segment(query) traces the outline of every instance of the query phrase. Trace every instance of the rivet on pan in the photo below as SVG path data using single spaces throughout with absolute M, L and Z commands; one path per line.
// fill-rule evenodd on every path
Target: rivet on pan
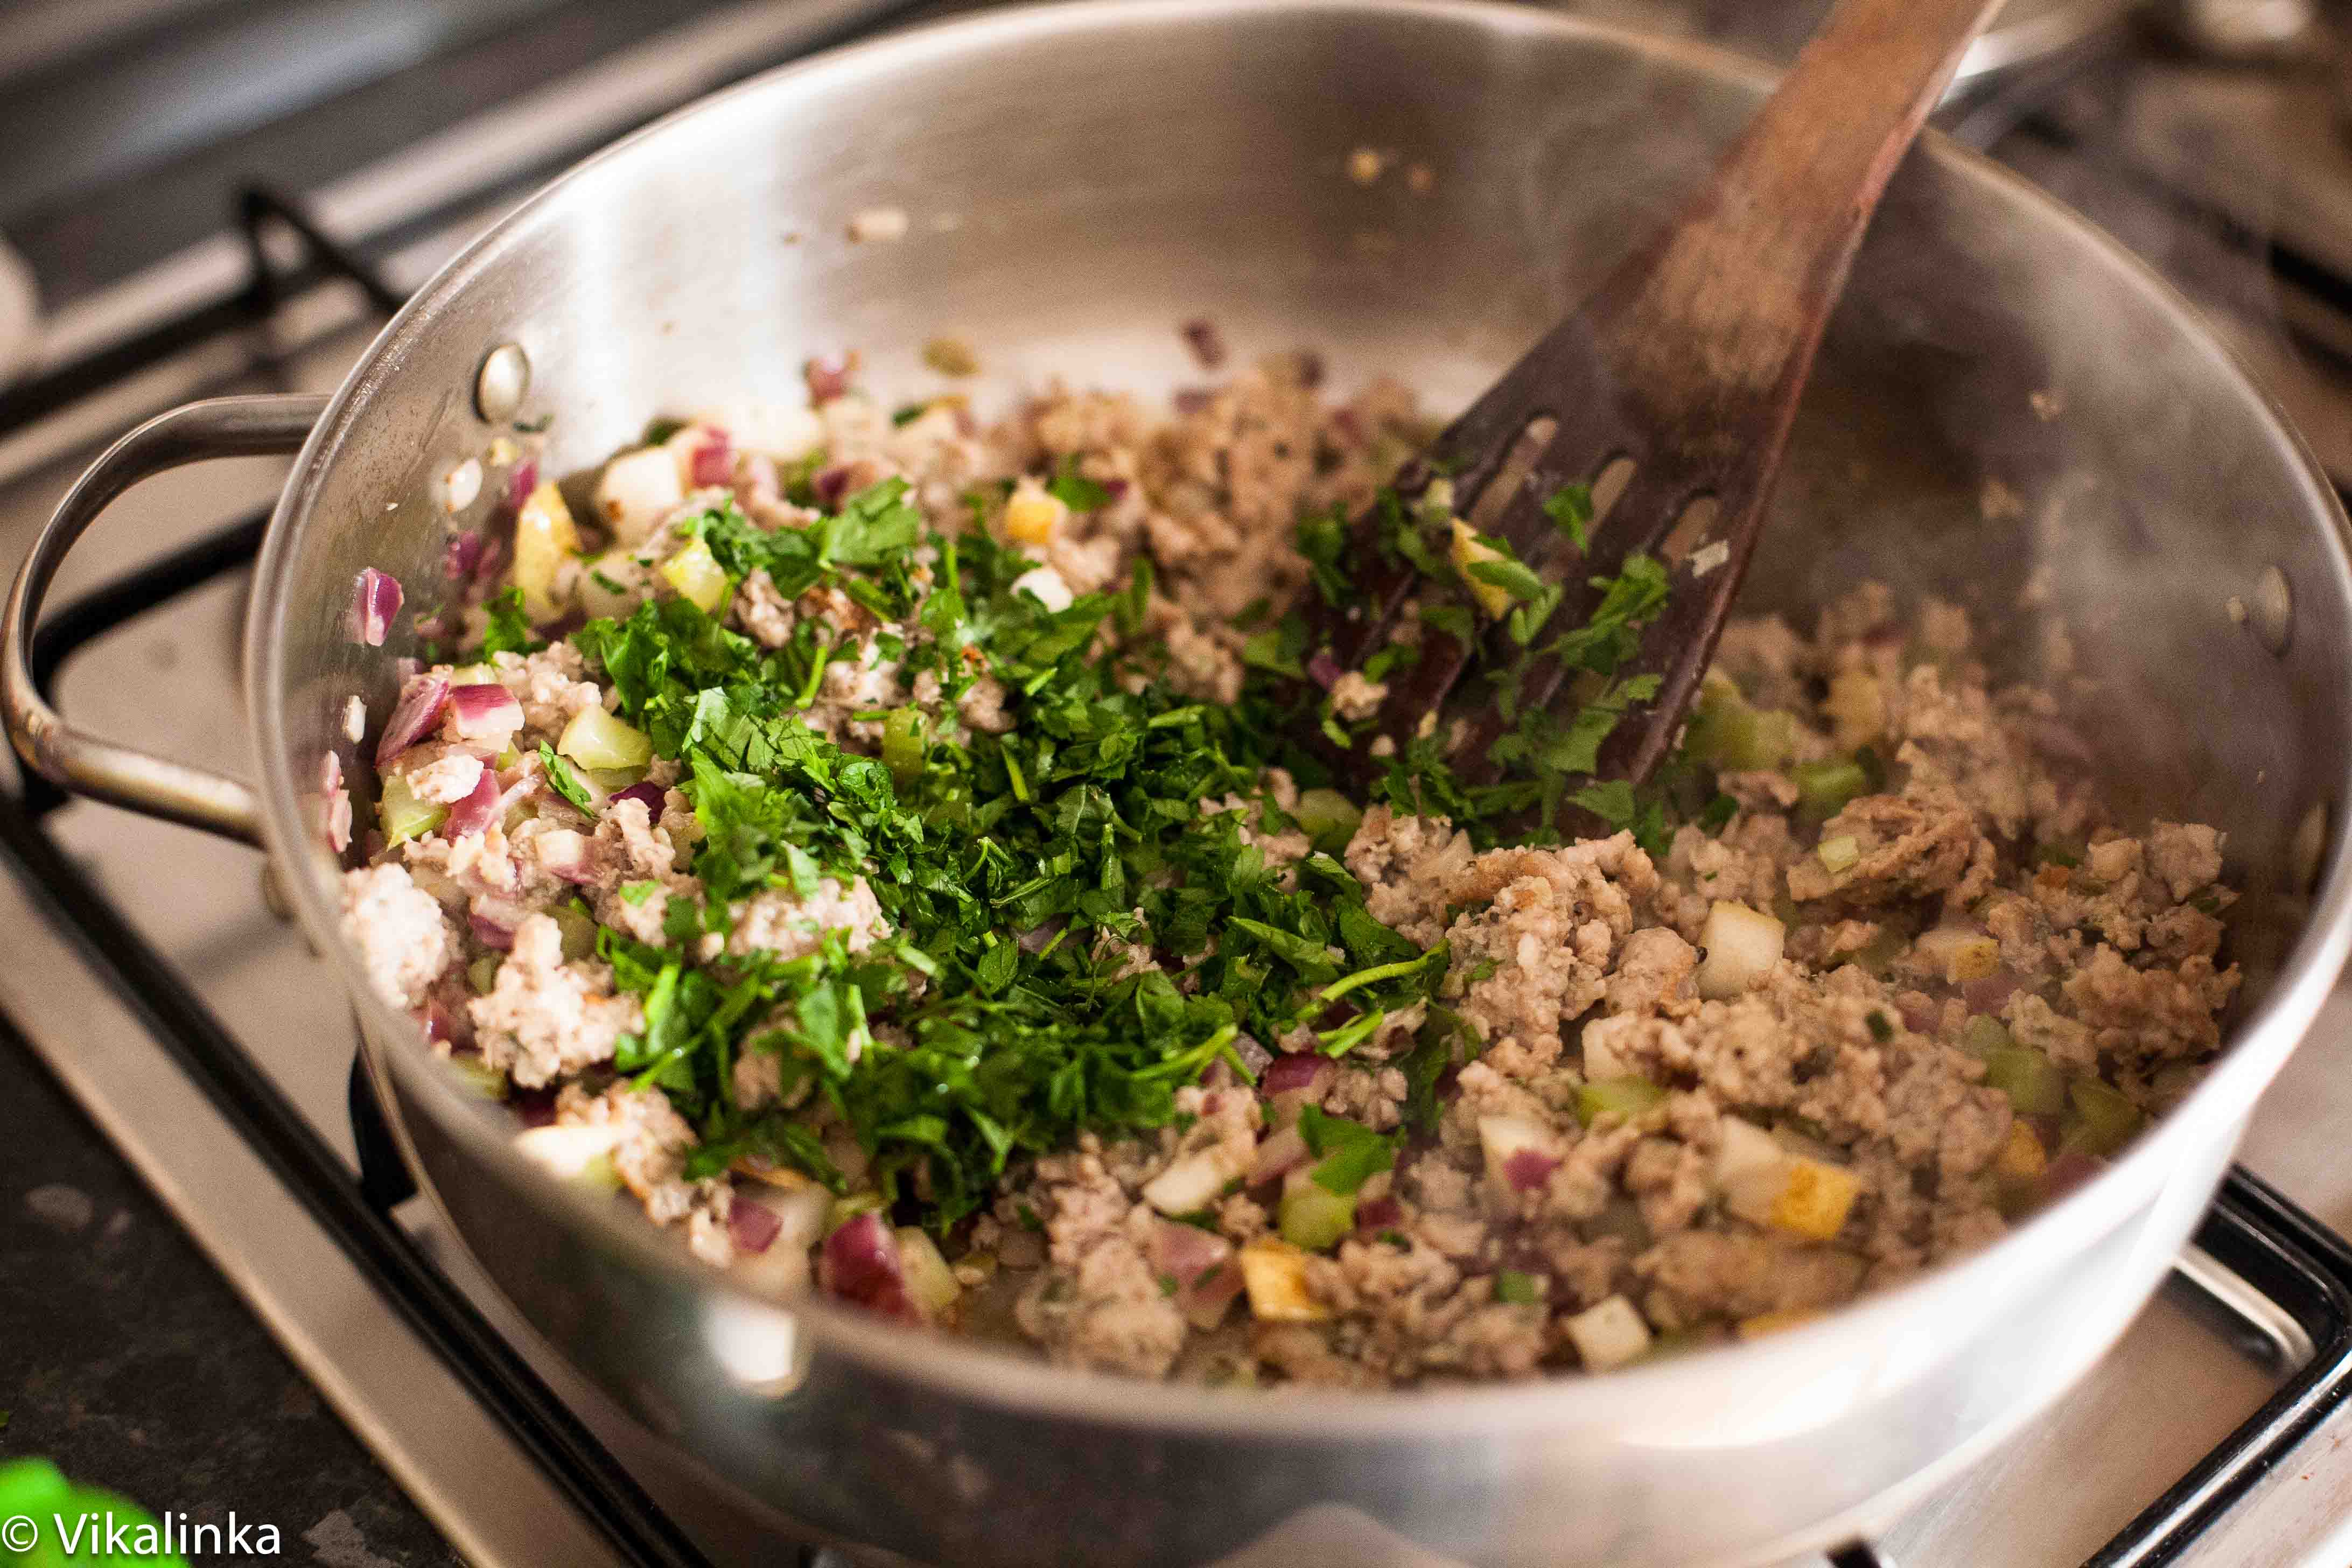
M 2326 847 L 2328 815 L 2326 803 L 2323 801 L 2312 805 L 2299 822 L 2289 847 L 2289 893 L 2306 897 L 2315 890 L 2322 859 Z
M 527 354 L 519 344 L 509 342 L 498 345 L 487 354 L 478 374 L 475 395 L 478 413 L 486 423 L 499 424 L 510 421 L 520 409 L 530 386 L 530 368 Z
M 2251 621 L 2261 642 L 2274 656 L 2284 656 L 2290 643 L 2293 627 L 2293 605 L 2291 586 L 2284 572 L 2275 565 L 2266 566 L 2256 580 Z

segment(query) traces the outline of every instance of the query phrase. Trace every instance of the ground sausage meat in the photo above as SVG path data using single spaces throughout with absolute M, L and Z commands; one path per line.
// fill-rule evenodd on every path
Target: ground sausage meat
M 1644 792 L 1579 791 L 1606 828 L 1568 842 L 1531 832 L 1454 773 L 1461 727 L 1375 735 L 1376 714 L 1437 637 L 1473 637 L 1504 582 L 1443 478 L 1409 498 L 1381 490 L 1429 430 L 1395 383 L 1330 397 L 1316 355 L 1290 353 L 1180 396 L 1164 421 L 1128 395 L 1050 385 L 992 428 L 956 396 L 891 408 L 858 390 L 854 359 L 809 363 L 810 407 L 660 427 L 605 468 L 586 518 L 507 454 L 513 570 L 443 619 L 468 656 L 403 675 L 404 734 L 384 741 L 377 832 L 342 877 L 343 926 L 373 988 L 541 1124 L 522 1135 L 555 1169 L 604 1178 L 714 1267 L 824 1288 L 907 1321 L 1022 1339 L 1056 1363 L 1141 1378 L 1371 1387 L 1589 1370 L 1772 1331 L 1981 1245 L 2120 1149 L 2214 1057 L 2240 979 L 2229 954 L 2230 847 L 2211 826 L 2112 819 L 2062 691 L 1994 677 L 1978 610 L 1860 584 L 1808 621 L 1749 616 L 1726 629 L 1679 752 Z M 1369 508 L 1422 579 L 1363 669 L 1307 651 L 1295 605 L 1347 592 L 1346 524 Z M 1316 731 L 1390 769 L 1366 798 L 1340 791 Z M 1612 661 L 1595 658 L 1577 682 L 1605 720 Z M 328 777 L 365 783 L 362 755 L 340 753 Z M 1070 1034 L 1087 1006 L 1108 1037 Z

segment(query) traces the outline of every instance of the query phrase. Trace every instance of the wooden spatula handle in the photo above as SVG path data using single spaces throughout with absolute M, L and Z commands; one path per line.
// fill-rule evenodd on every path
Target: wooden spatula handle
M 1785 374 L 1808 363 L 1828 311 L 1888 178 L 1945 90 L 1971 39 L 2001 0 L 1843 0 L 1653 261 L 1637 310 L 1655 330 L 1630 340 L 1677 356 L 1675 363 L 1637 365 L 1635 385 L 1688 386 L 1699 379 L 1729 395 L 1773 396 Z M 1694 365 L 1682 357 L 1700 344 L 1706 363 Z

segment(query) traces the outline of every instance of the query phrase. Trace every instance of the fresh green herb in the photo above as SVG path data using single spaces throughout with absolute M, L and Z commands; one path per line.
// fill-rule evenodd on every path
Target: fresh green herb
M 641 445 L 647 447 L 661 446 L 687 427 L 686 422 L 673 417 L 658 416 L 648 422 L 642 434 Z
M 1066 456 L 1055 476 L 1045 488 L 1074 512 L 1087 512 L 1099 510 L 1110 504 L 1111 495 L 1107 487 L 1078 474 L 1076 455 Z
M 593 796 L 573 773 L 571 767 L 549 744 L 541 742 L 539 752 L 547 781 L 561 796 L 583 812 L 593 812 Z
M 1392 1168 L 1397 1142 L 1348 1119 L 1331 1116 L 1310 1104 L 1302 1106 L 1298 1127 L 1310 1152 L 1319 1160 L 1309 1173 L 1315 1183 L 1334 1195 L 1352 1196 L 1372 1174 Z
M 1874 1009 L 1866 1015 L 1865 1022 L 1874 1039 L 1881 1044 L 1893 1039 L 1895 1031 L 1893 1024 L 1882 1010 Z
M 1591 490 L 1589 485 L 1576 482 L 1553 492 L 1544 504 L 1544 512 L 1566 534 L 1576 551 L 1582 552 L 1589 548 L 1589 532 L 1592 516 Z
M 1539 1303 L 1545 1297 L 1545 1281 L 1541 1277 L 1515 1270 L 1504 1269 L 1495 1275 L 1494 1289 L 1495 1299 L 1500 1302 L 1521 1305 L 1530 1305 Z
M 478 661 L 499 653 L 527 654 L 544 646 L 534 638 L 530 622 L 522 606 L 520 589 L 509 587 L 488 601 L 484 607 L 488 617 L 483 642 L 472 657 Z

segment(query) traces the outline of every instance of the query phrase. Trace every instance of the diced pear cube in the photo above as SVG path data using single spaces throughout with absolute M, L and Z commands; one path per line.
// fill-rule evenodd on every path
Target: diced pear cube
M 521 593 L 526 612 L 535 620 L 551 619 L 563 608 L 556 595 L 558 572 L 577 554 L 580 543 L 578 532 L 563 498 L 551 480 L 539 484 L 526 499 L 517 517 L 513 581 Z
M 1566 1320 L 1564 1326 L 1587 1369 L 1601 1372 L 1626 1364 L 1648 1352 L 1654 1336 L 1638 1310 L 1625 1296 L 1618 1293 Z
M 644 542 L 656 528 L 686 499 L 677 457 L 665 447 L 649 447 L 625 453 L 607 461 L 594 492 L 597 513 L 620 544 L 633 546 Z
M 1315 1322 L 1328 1320 L 1329 1310 L 1315 1300 L 1307 1285 L 1308 1253 L 1280 1239 L 1260 1237 L 1242 1247 L 1237 1256 L 1253 1315 L 1261 1321 L 1278 1322 Z
M 1809 1158 L 1796 1157 L 1790 1160 L 1785 1182 L 1769 1215 L 1772 1226 L 1811 1240 L 1829 1241 L 1841 1230 L 1860 1190 L 1859 1179 L 1844 1167 Z
M 1024 477 L 1006 503 L 1003 516 L 1005 531 L 1015 542 L 1040 547 L 1049 542 L 1068 515 L 1069 507 L 1059 499 L 1045 491 L 1034 479 Z
M 1994 1173 L 2002 1181 L 2024 1184 L 2038 1183 L 2042 1179 L 2048 1165 L 2047 1152 L 2040 1138 L 2031 1124 L 2021 1118 L 2012 1121 L 2009 1134 L 1995 1160 Z
M 662 575 L 683 597 L 708 614 L 716 614 L 730 595 L 732 583 L 710 550 L 707 542 L 698 538 L 667 560 L 659 569 Z
M 1479 563 L 1507 559 L 1502 552 L 1481 542 L 1470 525 L 1457 518 L 1449 520 L 1452 536 L 1451 559 L 1465 587 L 1486 615 L 1496 619 L 1507 615 L 1515 602 L 1513 595 L 1502 585 L 1482 582 L 1471 575 L 1471 568 Z
M 1764 977 L 1781 959 L 1787 929 L 1780 921 L 1733 901 L 1716 900 L 1703 928 L 1701 942 L 1706 953 L 1695 976 L 1696 990 L 1702 998 L 1720 1000 L 1738 996 Z

